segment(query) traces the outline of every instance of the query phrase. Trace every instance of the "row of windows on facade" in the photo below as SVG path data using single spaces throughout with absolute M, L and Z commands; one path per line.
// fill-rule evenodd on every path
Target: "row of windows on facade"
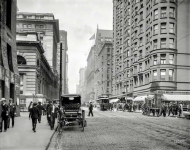
M 140 0 L 140 7 L 138 10 L 138 7 L 138 6 L 134 8 L 135 4 L 138 3 L 139 1 L 139 0 L 135 0 L 138 1 L 138 2 L 136 2 L 133 3 L 132 1 L 132 13 L 135 12 L 134 14 L 137 15 L 138 13 L 138 11 L 140 9 L 143 8 L 143 0 Z M 131 15 L 131 12 L 129 6 L 130 8 L 130 3 L 129 1 L 127 6 L 126 4 L 126 7 L 124 9 L 125 14 L 127 15 Z M 161 3 L 165 2 L 168 2 L 175 3 L 175 0 L 154 0 L 153 5 L 158 4 L 156 3 L 163 2 Z M 120 14 L 118 13 L 122 14 L 122 10 L 123 6 L 121 1 L 120 5 L 117 5 L 116 10 L 117 13 Z M 146 9 L 147 15 L 146 13 L 147 17 L 150 13 L 150 12 L 152 5 L 152 0 L 151 1 L 151 3 L 147 2 L 148 7 Z M 166 11 L 163 7 L 162 12 L 163 16 L 161 14 L 161 18 L 162 17 L 166 17 L 165 13 Z M 170 17 L 174 17 L 174 16 L 172 13 Z M 141 16 L 144 16 L 141 14 L 140 12 Z M 126 1 L 125 3 L 127 3 Z M 133 15 L 132 17 L 134 17 Z
M 173 7 L 169 7 L 169 13 L 167 16 L 167 7 L 161 7 L 160 14 L 160 18 L 167 18 L 165 17 L 175 18 L 175 8 Z M 126 27 L 131 25 L 131 19 L 126 16 L 125 19 L 124 23 L 125 29 Z M 134 16 L 132 16 L 132 22 L 133 28 L 132 26 L 133 30 L 137 25 L 138 27 L 138 18 L 137 18 L 133 20 Z M 156 20 L 154 19 L 159 19 L 159 10 L 157 9 L 154 10 L 154 15 L 153 19 Z M 150 21 L 150 17 L 149 20 L 146 21 L 146 29 L 148 29 L 150 25 L 151 19 Z M 139 16 L 139 21 L 142 21 L 143 19 L 143 12 L 141 12 Z M 121 24 L 118 24 L 117 28 L 120 28 L 118 27 L 122 26 L 122 21 L 123 23 L 122 17 L 120 21 L 121 22 L 116 22 Z M 152 12 L 151 15 L 152 17 Z
M 26 15 L 18 14 L 17 17 L 18 18 L 32 19 L 44 19 L 53 20 L 54 19 L 53 16 L 37 15 Z
M 153 32 L 152 30 L 152 26 L 151 28 L 151 32 L 149 31 L 150 32 L 146 34 L 146 42 L 149 42 L 151 36 L 150 35 L 155 35 L 161 33 L 159 34 L 167 34 L 165 33 L 175 34 L 175 28 L 174 30 L 175 24 L 170 22 L 169 23 L 165 22 L 161 22 L 163 23 L 155 24 L 153 27 Z M 142 33 L 143 33 L 143 24 L 139 26 L 139 34 L 137 28 L 133 33 L 132 31 L 132 35 L 131 39 L 134 40 L 139 37 L 137 36 Z M 126 29 L 124 33 L 125 37 L 124 35 L 124 41 L 127 38 L 131 36 L 131 31 L 130 29 Z M 117 32 L 117 38 L 116 36 L 117 41 L 117 45 L 118 44 L 122 43 L 122 38 L 119 39 L 118 37 L 122 35 L 122 29 L 119 30 L 121 31 Z M 128 42 L 130 42 L 128 38 L 125 42 L 125 44 L 129 45 L 130 43 Z M 159 30 L 159 28 L 160 29 L 160 33 Z M 160 28 L 159 27 L 160 25 Z M 152 31 L 152 34 L 151 33 Z
M 166 54 L 160 54 L 160 58 L 159 60 L 157 55 L 153 55 L 152 60 L 152 65 L 165 64 L 174 64 L 174 54 L 170 54 L 169 53 L 168 58 Z M 133 65 L 133 63 L 137 62 L 138 58 L 137 60 L 137 53 L 136 55 L 135 53 L 134 58 L 131 59 L 131 64 L 129 60 L 128 59 L 125 63 L 124 61 L 124 68 L 126 68 L 127 66 L 127 68 Z M 148 60 L 146 61 L 144 61 L 145 67 L 144 69 L 148 69 L 150 66 L 150 61 Z M 139 72 L 143 71 L 142 64 L 143 63 L 139 63 Z M 117 71 L 122 70 L 122 65 L 118 65 L 120 66 L 116 68 Z M 121 64 L 121 59 L 118 59 L 115 61 L 119 64 Z M 138 67 L 134 66 L 134 73 L 137 73 L 137 68 Z M 139 56 L 140 58 L 142 57 L 140 56 Z M 127 74 L 129 74 L 128 72 Z M 142 56 L 142 53 L 141 54 Z
M 160 73 L 160 77 L 158 77 L 158 70 L 153 70 L 152 73 L 152 79 L 151 77 L 151 73 L 148 73 L 144 74 L 144 77 L 142 74 L 137 76 L 134 76 L 134 85 L 137 86 L 138 86 L 138 81 L 140 86 L 141 85 L 149 83 L 153 81 L 174 81 L 174 70 L 172 69 L 167 69 L 169 70 L 164 69 L 160 69 L 159 71 Z M 116 78 L 116 82 L 120 82 L 122 81 L 122 77 L 121 76 Z M 123 78 L 126 79 L 124 78 L 128 78 L 129 75 L 128 74 L 124 74 Z M 129 85 L 129 81 L 127 81 L 127 85 Z M 131 83 L 133 83 L 133 80 L 131 80 Z M 167 77 L 168 75 L 168 79 Z
M 46 24 L 48 25 L 42 25 L 38 24 L 40 25 L 28 24 L 22 24 L 22 28 L 35 28 L 40 29 L 47 28 L 52 29 L 53 28 L 52 25 Z M 17 28 L 19 28 L 19 24 L 17 24 Z
M 145 56 L 149 54 L 150 49 L 152 46 L 152 49 L 166 48 L 170 48 L 174 49 L 175 48 L 174 39 L 175 38 L 162 38 L 158 39 L 154 39 L 153 41 L 153 45 L 152 42 L 150 42 L 150 46 L 146 47 L 146 52 Z M 133 53 L 138 50 L 138 48 L 142 46 L 143 46 L 143 37 L 141 37 L 139 41 L 139 47 L 138 45 L 137 41 L 136 43 L 135 41 L 134 45 L 132 45 L 131 52 L 131 57 Z M 129 57 L 130 55 L 129 50 L 125 50 L 124 52 L 124 56 L 126 57 Z M 126 44 L 125 42 L 126 45 L 124 45 L 124 49 L 127 49 L 125 48 L 130 47 L 130 43 L 129 41 L 131 40 L 127 40 Z M 118 54 L 122 53 L 122 50 L 119 51 L 119 48 L 116 52 L 116 55 L 120 55 Z M 142 50 L 139 50 L 139 54 L 142 53 Z M 142 58 L 142 55 L 139 56 Z M 159 45 L 160 42 L 160 47 Z M 126 53 L 126 56 L 125 55 Z

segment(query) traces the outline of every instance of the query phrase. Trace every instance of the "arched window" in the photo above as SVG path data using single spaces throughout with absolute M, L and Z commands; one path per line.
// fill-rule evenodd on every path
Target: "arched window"
M 26 59 L 22 56 L 18 55 L 17 58 L 17 64 L 20 65 L 26 65 Z

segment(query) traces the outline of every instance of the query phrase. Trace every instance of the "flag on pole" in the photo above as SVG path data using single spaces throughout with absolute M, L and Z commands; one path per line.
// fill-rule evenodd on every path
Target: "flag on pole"
M 95 39 L 95 34 L 93 34 L 91 38 L 88 40 L 92 40 Z

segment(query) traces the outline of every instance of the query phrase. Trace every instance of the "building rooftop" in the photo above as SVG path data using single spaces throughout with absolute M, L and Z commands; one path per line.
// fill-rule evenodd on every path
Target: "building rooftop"
M 98 29 L 98 33 L 100 33 L 102 37 L 111 37 L 112 39 L 113 35 L 113 31 L 111 30 Z

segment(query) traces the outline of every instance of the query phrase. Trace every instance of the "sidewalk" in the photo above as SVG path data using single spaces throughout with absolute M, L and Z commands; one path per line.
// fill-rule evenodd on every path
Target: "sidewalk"
M 53 134 L 55 130 L 50 130 L 50 128 L 47 124 L 46 116 L 42 116 L 42 120 L 41 123 L 37 123 L 36 133 L 35 134 L 32 130 L 32 122 L 33 121 L 29 120 L 29 113 L 27 112 L 22 112 L 20 117 L 15 117 L 15 124 L 14 128 L 10 127 L 5 133 L 4 131 L 0 132 L 0 150 L 45 150 L 48 145 Z

